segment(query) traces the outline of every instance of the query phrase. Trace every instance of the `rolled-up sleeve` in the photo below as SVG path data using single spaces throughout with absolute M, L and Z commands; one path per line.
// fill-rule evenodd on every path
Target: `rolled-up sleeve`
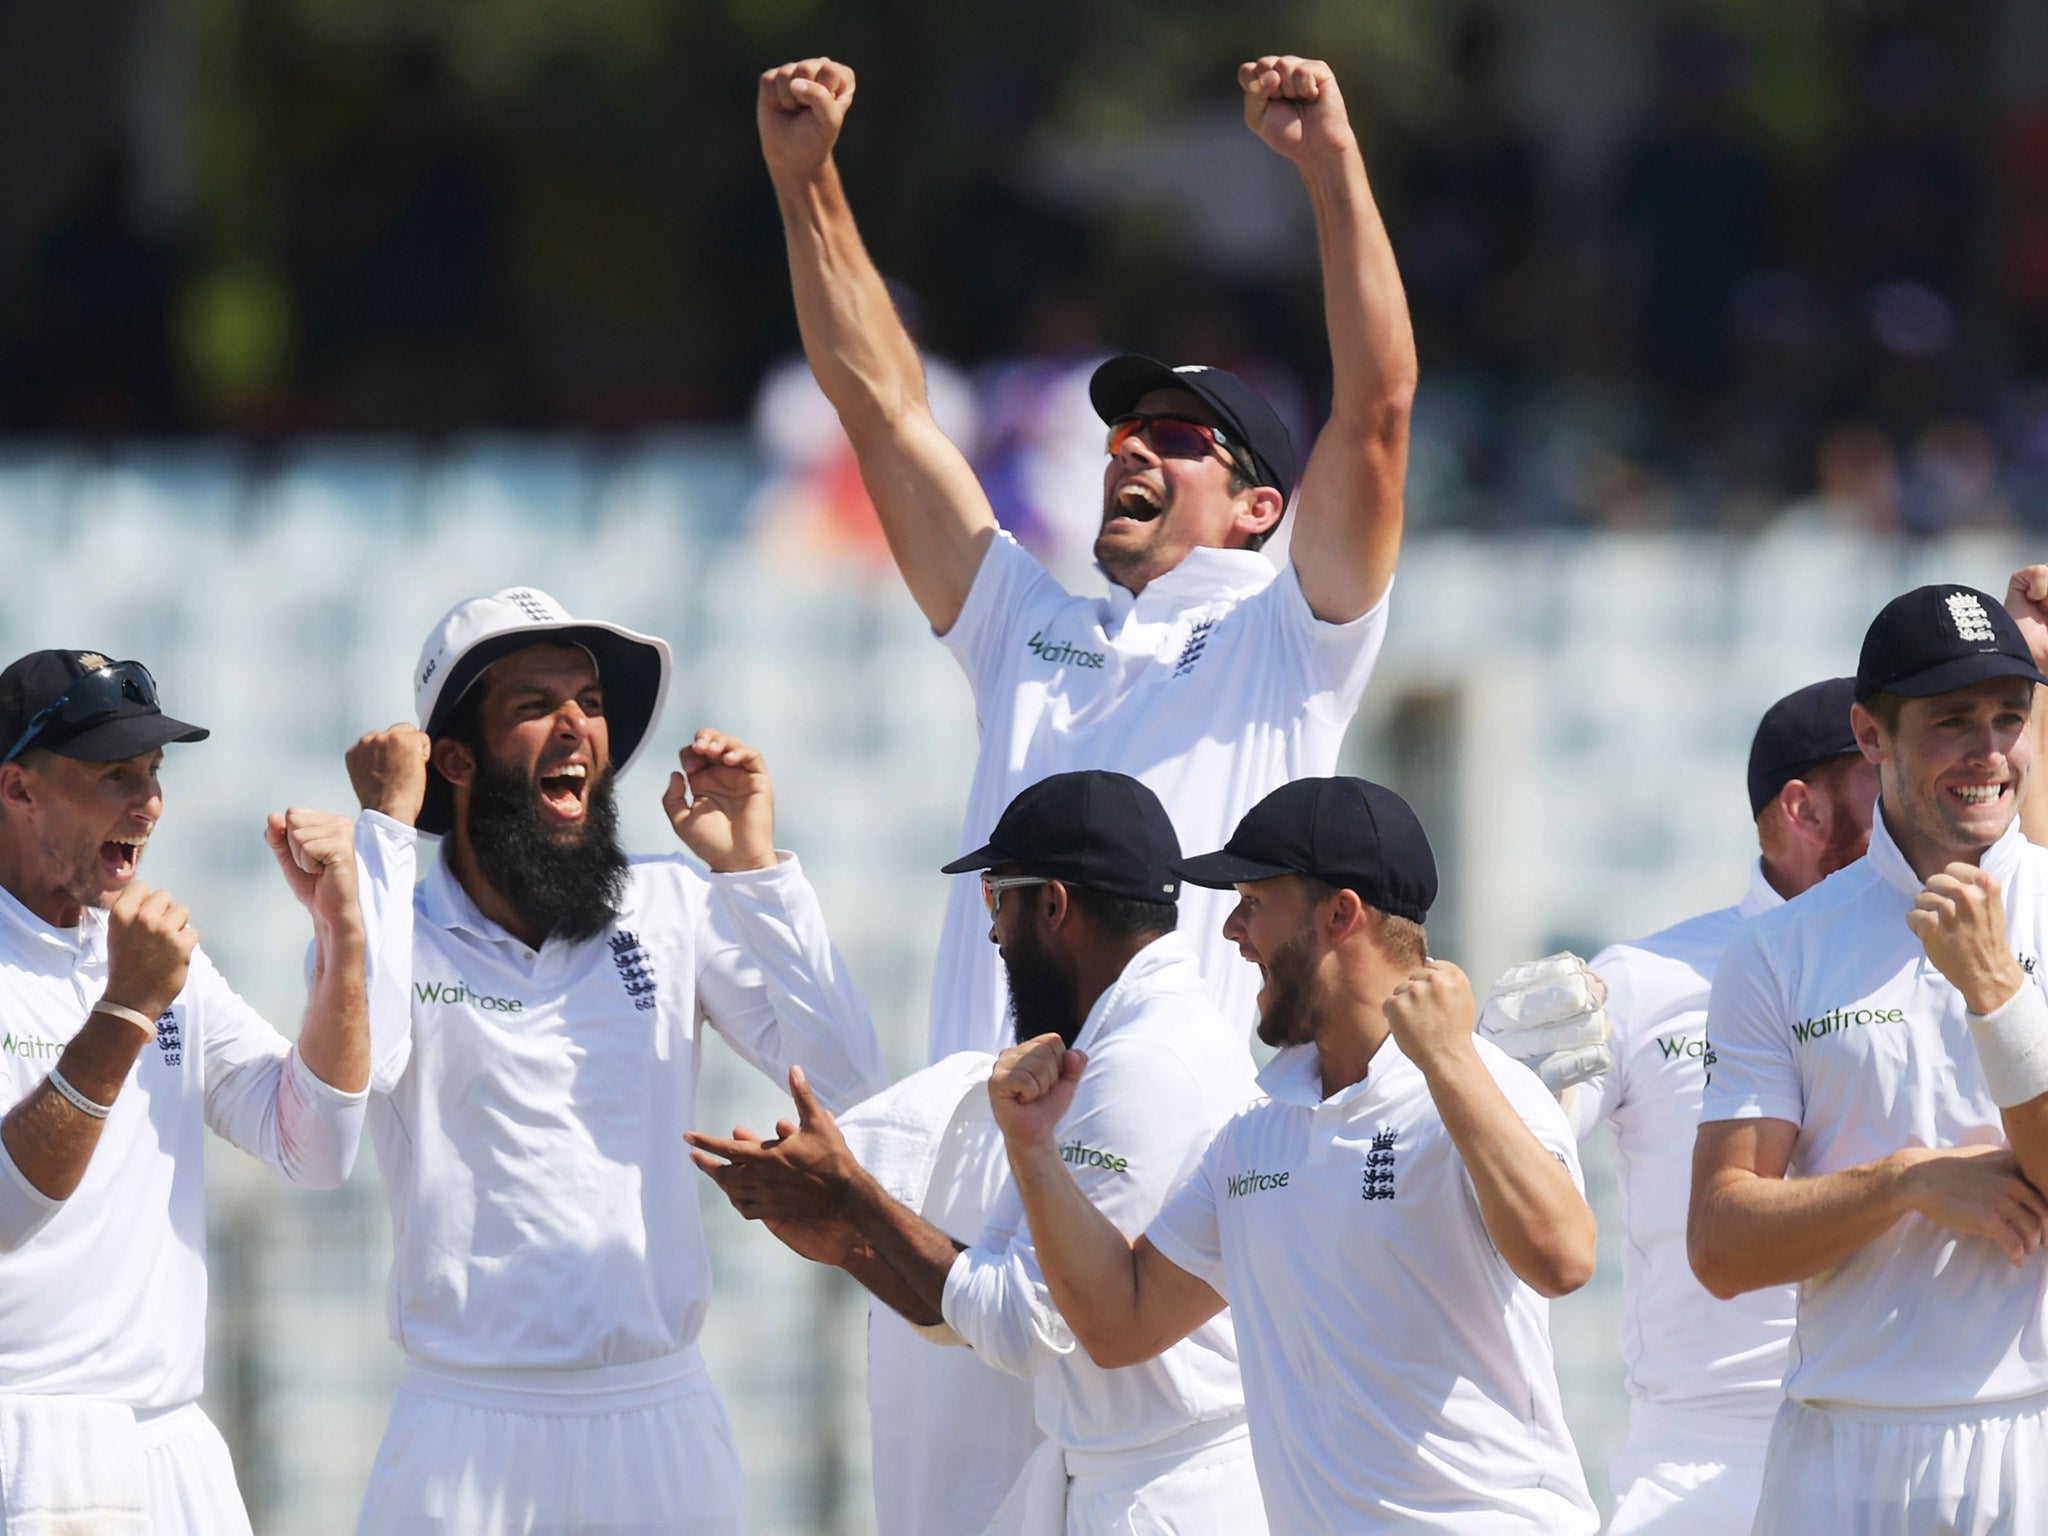
M 364 1122 L 368 1089 L 350 1094 L 324 1083 L 305 1065 L 296 1048 L 236 993 L 202 952 L 195 952 L 188 980 L 177 1007 L 186 1013 L 185 1027 L 198 1033 L 203 1062 L 206 1122 L 217 1134 L 260 1160 L 293 1184 L 314 1189 L 334 1188 L 345 1181 L 353 1165 Z
M 65 1203 L 36 1189 L 13 1161 L 4 1144 L 0 1141 L 0 1252 L 13 1252 L 33 1237 L 52 1219 Z
M 779 1082 L 792 1064 L 801 1064 L 820 1100 L 836 1112 L 886 1087 L 887 1075 L 873 1019 L 842 958 L 830 942 L 817 898 L 794 854 L 780 853 L 776 864 L 764 869 L 706 876 L 711 891 L 707 933 L 700 938 L 697 995 L 705 1017 L 745 1059 Z
M 959 1254 L 948 1274 L 942 1298 L 942 1314 L 952 1330 L 990 1366 L 1013 1376 L 1030 1378 L 1051 1361 L 1072 1353 L 1077 1342 L 1055 1305 L 1041 1271 L 1023 1219 L 1021 1204 L 1013 1187 L 1007 1190 L 994 1217 L 975 1245 Z
M 359 899 L 366 936 L 366 976 L 371 1054 L 370 1090 L 389 1094 L 403 1074 L 411 1056 L 413 928 L 418 834 L 414 828 L 376 812 L 365 812 L 357 818 L 355 835 Z

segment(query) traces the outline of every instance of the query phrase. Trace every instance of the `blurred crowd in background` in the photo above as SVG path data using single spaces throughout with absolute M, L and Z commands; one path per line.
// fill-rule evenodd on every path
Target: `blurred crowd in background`
M 112 0 L 102 5 L 0 7 L 0 430 L 16 438 L 232 434 L 258 446 L 305 434 L 596 431 L 752 419 L 778 476 L 753 513 L 797 549 L 879 551 L 849 459 L 800 371 L 777 220 L 752 126 L 754 73 L 786 57 L 829 51 L 861 72 L 841 161 L 870 242 L 930 355 L 939 414 L 972 448 L 1006 523 L 1053 555 L 1093 525 L 1101 447 L 1079 381 L 1110 347 L 1229 364 L 1273 392 L 1306 436 L 1327 381 L 1308 209 L 1296 179 L 1240 127 L 1233 62 L 1278 47 L 1330 57 L 1352 107 L 1405 272 L 1422 354 L 1410 512 L 1419 526 L 1754 528 L 1779 520 L 1923 536 L 1964 528 L 2048 526 L 2048 8 L 2029 1 L 1643 4 L 1627 0 L 1182 0 L 1173 6 L 889 0 Z

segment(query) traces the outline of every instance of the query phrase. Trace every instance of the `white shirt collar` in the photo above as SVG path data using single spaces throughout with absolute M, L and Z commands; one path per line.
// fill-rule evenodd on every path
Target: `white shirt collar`
M 1157 617 L 1162 609 L 1170 613 L 1217 596 L 1254 593 L 1270 583 L 1279 574 L 1271 560 L 1260 551 L 1198 547 L 1189 551 L 1176 567 L 1148 583 L 1138 595 L 1112 580 L 1108 583 L 1109 624 L 1116 625 L 1141 605 L 1146 617 Z
M 89 907 L 84 910 L 79 925 L 65 929 L 47 923 L 18 900 L 13 893 L 0 886 L 0 932 L 9 948 L 31 963 L 67 971 L 103 938 L 106 920 L 104 912 Z
M 1090 1052 L 1104 1034 L 1112 1032 L 1129 1005 L 1140 1000 L 1141 995 L 1162 990 L 1201 990 L 1199 963 L 1189 943 L 1176 931 L 1160 936 L 1133 956 L 1115 981 L 1096 1000 L 1075 1039 L 1076 1047 Z
M 524 951 L 527 945 L 482 913 L 454 874 L 450 862 L 453 838 L 444 840 L 440 857 L 435 860 L 421 884 L 422 915 L 436 927 L 464 931 L 486 942 L 514 944 Z
M 1867 856 L 1875 871 L 1890 885 L 1910 901 L 1915 898 L 1926 882 L 1913 870 L 1890 833 L 1881 799 L 1874 815 Z M 1980 857 L 1980 865 L 1997 879 L 2002 887 L 2007 886 L 2018 870 L 2025 841 L 2016 813 L 2005 831 Z
M 1748 887 L 1737 907 L 1738 915 L 1745 920 L 1784 904 L 1785 900 L 1770 883 L 1765 874 L 1761 856 L 1752 865 Z

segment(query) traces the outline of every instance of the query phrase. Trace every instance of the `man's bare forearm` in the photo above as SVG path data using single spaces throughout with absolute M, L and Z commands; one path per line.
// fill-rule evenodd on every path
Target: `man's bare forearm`
M 1903 1183 L 1909 1160 L 1901 1153 L 1813 1178 L 1772 1178 L 1744 1169 L 1724 1169 L 1703 1182 L 1697 1179 L 1688 1217 L 1688 1253 L 1694 1273 L 1709 1292 L 1723 1299 L 1765 1287 L 1800 1282 L 1845 1260 L 1882 1235 L 1911 1209 Z
M 0 1130 L 9 1157 L 31 1185 L 51 1200 L 68 1199 L 83 1179 L 105 1122 L 74 1107 L 46 1078 L 6 1115 Z M 95 1104 L 112 1106 L 149 1038 L 134 1024 L 106 1014 L 92 1013 L 58 1058 L 57 1070 L 80 1095 Z
M 861 1283 L 914 1325 L 933 1326 L 942 1323 L 945 1283 L 962 1245 L 888 1195 L 877 1182 L 863 1174 L 849 1184 L 842 1212 L 866 1244 L 867 1254 L 857 1254 L 844 1266 Z
M 1059 1312 L 1082 1345 L 1094 1358 L 1120 1351 L 1138 1331 L 1138 1269 L 1131 1241 L 1084 1195 L 1054 1145 L 1008 1143 L 1010 1164 L 1027 1216 L 1041 1272 Z
M 298 1049 L 307 1068 L 326 1085 L 345 1093 L 358 1093 L 368 1087 L 370 1052 L 366 971 L 366 939 L 359 922 L 349 922 L 317 934 L 315 967 L 307 1009 L 302 1020 Z

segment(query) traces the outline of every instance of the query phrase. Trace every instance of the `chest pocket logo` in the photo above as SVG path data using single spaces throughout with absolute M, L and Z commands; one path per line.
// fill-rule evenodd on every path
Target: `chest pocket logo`
M 156 1021 L 155 1041 L 167 1066 L 179 1066 L 182 1061 L 182 1033 L 175 1007 L 165 1009 Z
M 1175 666 L 1172 676 L 1177 679 L 1190 673 L 1203 654 L 1210 634 L 1218 621 L 1214 618 L 1208 618 L 1199 621 L 1193 625 Z
M 1397 1132 L 1392 1128 L 1385 1128 L 1375 1135 L 1365 1161 L 1361 1198 L 1366 1201 L 1393 1200 L 1396 1194 Z
M 628 930 L 619 929 L 609 938 L 608 943 L 623 986 L 638 1011 L 655 1010 L 658 984 L 651 965 L 636 934 Z

